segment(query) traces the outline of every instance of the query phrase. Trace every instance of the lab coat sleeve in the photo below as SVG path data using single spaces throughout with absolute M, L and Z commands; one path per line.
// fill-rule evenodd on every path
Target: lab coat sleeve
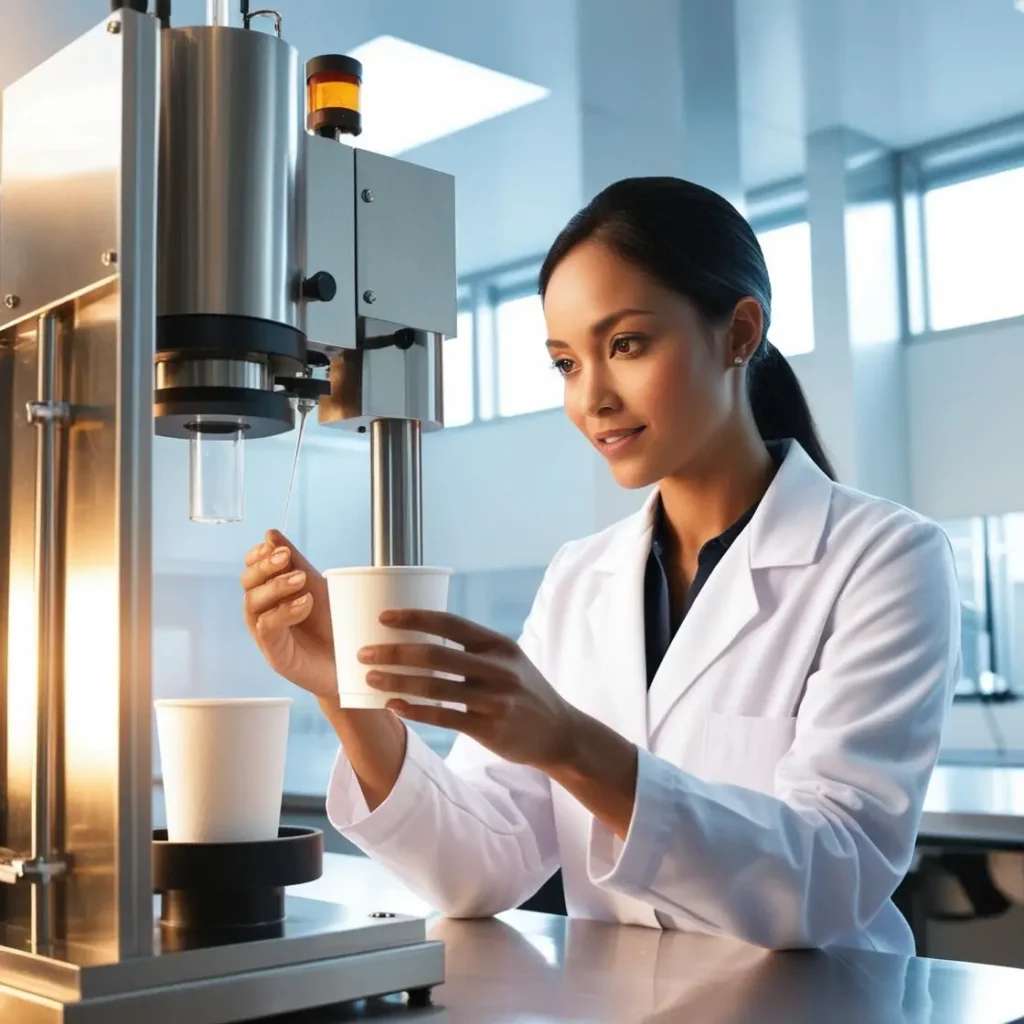
M 881 536 L 859 561 L 836 601 L 829 631 L 799 707 L 793 744 L 777 766 L 772 794 L 704 781 L 640 749 L 633 816 L 624 842 L 595 820 L 591 829 L 588 866 L 592 882 L 647 902 L 659 910 L 700 921 L 704 926 L 770 948 L 823 947 L 863 929 L 875 917 L 910 865 L 927 785 L 938 754 L 942 728 L 958 672 L 960 623 L 959 597 L 950 548 L 944 535 L 935 525 L 914 519 Z
M 465 735 L 459 735 L 446 761 L 434 752 L 413 729 L 407 728 L 407 754 L 391 794 L 371 813 L 349 762 L 340 750 L 328 787 L 327 814 L 334 828 L 394 874 L 414 892 L 446 915 L 458 917 L 485 917 L 513 908 L 533 894 L 559 866 L 549 778 L 537 769 L 504 761 Z M 519 642 L 525 653 L 542 670 L 549 568 Z

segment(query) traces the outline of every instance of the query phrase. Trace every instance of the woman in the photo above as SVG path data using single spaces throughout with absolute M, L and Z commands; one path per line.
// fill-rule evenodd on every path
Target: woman
M 950 548 L 939 528 L 900 507 L 836 484 L 797 380 L 769 340 L 770 288 L 763 256 L 750 226 L 722 197 L 688 182 L 665 178 L 626 180 L 608 188 L 568 224 L 549 253 L 539 278 L 553 361 L 565 379 L 565 409 L 625 487 L 658 486 L 642 512 L 555 555 L 518 644 L 453 616 L 413 611 L 390 612 L 387 623 L 445 637 L 465 650 L 405 643 L 362 652 L 380 688 L 466 704 L 466 712 L 396 701 L 380 712 L 338 710 L 325 580 L 277 533 L 250 554 L 244 576 L 248 624 L 268 661 L 282 675 L 317 695 L 342 744 L 326 802 L 332 824 L 448 915 L 485 916 L 518 905 L 561 866 L 570 915 L 731 935 L 770 948 L 840 944 L 910 954 L 913 937 L 890 897 L 910 864 L 921 807 L 959 665 L 959 605 Z M 446 726 L 462 733 L 444 762 L 402 720 Z M 466 681 L 390 675 L 389 665 L 444 670 Z

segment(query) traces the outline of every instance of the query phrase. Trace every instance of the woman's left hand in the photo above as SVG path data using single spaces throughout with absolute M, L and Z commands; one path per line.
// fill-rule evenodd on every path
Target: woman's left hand
M 386 611 L 379 621 L 390 627 L 441 637 L 461 646 L 463 650 L 432 643 L 403 642 L 365 647 L 358 656 L 365 665 L 383 666 L 368 673 L 367 681 L 373 688 L 466 706 L 466 711 L 410 703 L 400 699 L 390 700 L 387 706 L 402 718 L 465 733 L 504 759 L 550 771 L 571 760 L 577 712 L 551 686 L 512 639 L 451 614 L 418 610 Z M 447 673 L 463 678 L 457 680 L 391 672 L 388 668 L 395 667 Z

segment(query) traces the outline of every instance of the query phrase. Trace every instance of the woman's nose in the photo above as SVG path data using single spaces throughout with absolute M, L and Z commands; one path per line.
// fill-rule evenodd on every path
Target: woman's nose
M 621 406 L 621 401 L 613 386 L 609 376 L 602 368 L 595 368 L 584 371 L 582 375 L 581 402 L 583 411 L 586 415 L 594 417 L 617 411 Z

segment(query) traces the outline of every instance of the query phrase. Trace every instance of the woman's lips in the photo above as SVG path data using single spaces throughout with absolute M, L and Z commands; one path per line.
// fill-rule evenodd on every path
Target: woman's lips
M 636 443 L 645 428 L 641 426 L 627 430 L 615 431 L 608 431 L 596 436 L 595 443 L 599 450 L 607 455 L 619 454 Z

